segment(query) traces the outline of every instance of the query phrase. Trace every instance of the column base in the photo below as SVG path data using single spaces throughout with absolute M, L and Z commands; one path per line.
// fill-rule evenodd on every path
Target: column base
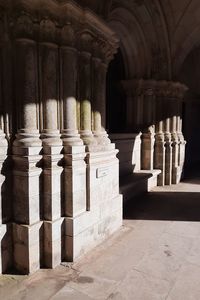
M 28 274 L 32 273 L 36 271 L 40 268 L 40 235 L 42 226 L 42 222 L 38 222 L 38 223 L 31 225 L 25 225 L 13 223 L 13 249 L 14 263 L 14 267 L 22 274 Z
M 173 141 L 172 146 L 172 184 L 178 184 L 180 181 L 180 168 L 178 166 L 179 150 L 179 142 L 176 135 L 175 136 L 172 141 Z
M 168 140 L 165 144 L 165 149 L 166 147 L 165 152 L 165 185 L 171 185 L 172 183 L 172 143 L 169 141 Z
M 44 246 L 43 261 L 44 267 L 50 268 L 54 268 L 55 267 L 61 263 L 61 227 L 64 220 L 64 218 L 60 218 L 60 219 L 53 221 L 44 221 L 44 237 L 43 242 L 44 240 Z
M 63 261 L 73 262 L 85 254 L 91 249 L 98 245 L 116 231 L 122 226 L 122 195 L 118 195 L 118 196 L 114 198 L 107 201 L 107 208 L 104 203 L 96 207 L 96 209 L 82 214 L 74 218 L 65 218 L 65 230 L 64 243 L 65 251 L 63 257 Z
M 86 155 L 85 150 L 85 146 L 68 146 L 64 147 L 64 157 L 64 201 L 62 209 L 62 215 L 71 217 L 79 214 L 86 211 L 86 170 L 85 157 Z
M 97 144 L 99 144 L 101 146 L 105 146 L 110 144 L 111 142 L 111 140 L 109 138 L 107 133 L 105 132 L 107 131 L 94 131 L 93 133 L 94 135 L 95 140 L 96 138 Z
M 87 130 L 89 131 L 85 130 L 81 130 L 80 132 L 80 136 L 84 144 L 84 145 L 88 146 L 92 146 L 93 147 L 98 145 L 98 144 L 91 131 Z
M 156 137 L 155 142 L 154 160 L 154 169 L 158 169 L 162 171 L 161 172 L 158 176 L 158 186 L 164 186 L 165 184 L 165 147 L 164 136 L 162 135 L 158 135 L 158 137 Z
M 0 250 L 1 248 L 0 255 L 0 274 L 2 274 L 7 268 L 8 270 L 8 261 L 7 261 L 8 259 L 8 255 L 9 257 L 8 253 L 9 253 L 8 248 L 8 246 L 6 242 L 4 242 L 5 236 L 6 238 L 6 233 L 7 229 L 5 224 L 1 224 L 0 227 Z M 7 252 L 8 250 L 8 252 L 7 254 L 5 251 L 6 250 Z M 7 260 L 5 256 L 5 254 L 7 257 Z M 7 263 L 5 261 L 6 259 Z
M 182 171 L 180 167 L 179 166 L 177 167 L 173 167 L 172 178 L 172 184 L 176 184 L 180 183 L 181 178 L 182 174 Z
M 146 170 L 153 170 L 154 158 L 153 159 L 154 153 L 154 147 L 155 141 L 154 134 L 147 133 L 143 133 L 142 136 L 142 140 L 141 163 L 141 169 Z

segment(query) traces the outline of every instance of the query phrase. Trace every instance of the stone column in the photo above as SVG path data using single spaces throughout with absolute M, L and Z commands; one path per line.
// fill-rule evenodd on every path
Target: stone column
M 176 98 L 174 98 L 169 101 L 172 103 L 170 103 L 172 114 L 170 122 L 171 123 L 171 127 L 172 145 L 172 184 L 176 184 L 179 183 L 179 143 L 177 131 L 177 122 L 178 106 L 178 102 Z
M 63 27 L 61 31 L 61 36 L 60 59 L 61 81 L 61 99 L 63 103 L 63 122 L 62 137 L 64 145 L 84 145 L 78 133 L 77 126 L 77 103 L 76 99 L 77 95 L 77 90 L 78 68 L 78 52 L 75 47 L 76 39 L 75 33 L 72 25 L 68 24 Z
M 106 145 L 110 144 L 110 141 L 107 134 L 105 130 L 106 124 L 106 90 L 105 92 L 106 84 L 106 80 L 107 66 L 101 59 L 93 57 L 92 59 L 93 69 L 93 131 L 94 135 L 97 140 L 98 144 L 102 145 Z
M 93 86 L 92 93 L 93 115 L 93 131 L 94 135 L 97 140 L 98 144 L 104 147 L 111 143 L 105 130 L 106 126 L 106 77 L 108 66 L 108 58 L 106 58 L 106 53 L 104 45 L 101 45 L 100 41 L 94 39 L 93 46 L 92 69 L 93 70 L 92 83 L 92 88 Z
M 156 121 L 155 132 L 156 130 L 155 139 L 154 159 L 154 169 L 159 169 L 162 171 L 161 172 L 158 176 L 158 186 L 164 186 L 165 184 L 165 148 L 164 129 L 163 121 L 162 106 L 162 100 L 159 96 L 159 93 L 156 97 Z
M 63 222 L 63 218 L 61 218 L 61 175 L 62 171 L 61 162 L 63 156 L 61 155 L 62 147 L 62 141 L 60 138 L 60 122 L 58 112 L 60 103 L 59 102 L 59 62 L 56 29 L 55 24 L 49 20 L 42 20 L 40 24 L 39 64 L 40 66 L 40 87 L 41 111 L 43 119 L 41 139 L 42 139 L 43 149 L 43 206 L 44 229 L 43 234 L 43 256 L 44 258 L 43 263 L 45 267 L 54 267 L 61 262 L 61 223 Z
M 78 52 L 75 48 L 76 40 L 76 36 L 73 28 L 71 24 L 67 24 L 62 28 L 61 33 L 60 61 L 61 79 L 61 98 L 63 102 L 63 122 L 62 137 L 64 149 L 64 163 L 63 186 L 64 193 L 62 207 L 62 214 L 65 218 L 65 223 L 63 235 L 62 258 L 64 260 L 73 261 L 73 251 L 75 240 L 74 241 L 73 224 L 71 227 L 71 231 L 68 227 L 70 223 L 76 222 L 76 217 L 85 212 L 86 212 L 86 165 L 84 160 L 85 158 L 85 146 L 84 146 L 77 129 L 77 100 L 76 102 L 77 92 Z
M 184 165 L 185 157 L 185 148 L 186 142 L 183 135 L 182 128 L 182 104 L 183 106 L 182 100 L 183 96 L 180 98 L 179 96 L 178 103 L 178 108 L 177 125 L 177 134 L 179 142 L 179 155 L 178 162 L 180 170 L 179 181 L 181 178 L 182 174 Z
M 3 170 L 3 165 L 5 161 L 7 156 L 8 146 L 7 139 L 6 141 L 5 135 L 2 130 L 1 128 L 0 131 L 0 178 L 0 225 L 0 244 L 1 248 L 0 255 L 0 274 L 2 274 L 2 272 L 5 272 L 7 267 L 12 265 L 8 262 L 4 260 L 5 254 L 3 250 L 4 248 L 8 253 L 6 253 L 7 255 L 7 257 L 9 257 L 9 253 L 8 255 L 10 249 L 8 249 L 8 240 L 6 241 L 7 243 L 4 242 L 6 235 L 7 230 L 6 226 L 7 225 L 2 223 L 3 219 L 3 196 L 2 198 L 3 191 L 3 187 L 5 183 L 5 178 Z M 0 93 L 1 91 L 1 86 L 0 88 Z M 0 95 L 0 99 L 1 101 L 1 97 Z
M 23 16 L 18 19 L 13 27 L 15 36 L 14 49 L 15 64 L 14 64 L 16 95 L 18 122 L 18 131 L 13 146 L 13 160 L 14 164 L 13 175 L 13 194 L 14 198 L 13 205 L 13 216 L 14 220 L 13 227 L 13 244 L 14 266 L 22 273 L 31 273 L 40 268 L 40 259 L 39 255 L 40 249 L 40 237 L 39 233 L 41 228 L 40 215 L 40 189 L 39 191 L 41 170 L 39 163 L 41 159 L 41 142 L 39 135 L 37 117 L 38 83 L 37 50 L 37 45 L 33 38 L 33 27 L 32 20 Z
M 165 113 L 164 126 L 164 131 L 165 149 L 165 185 L 171 185 L 172 181 L 172 142 L 170 128 L 170 102 L 169 104 L 170 98 L 169 100 L 166 96 L 163 100 L 163 109 Z
M 80 131 L 81 137 L 83 141 L 86 146 L 96 146 L 97 142 L 94 137 L 92 131 L 92 110 L 91 106 L 92 90 L 92 84 L 91 61 L 91 56 L 92 36 L 86 32 L 81 34 L 80 39 L 80 45 L 79 66 L 79 89 L 80 96 L 79 94 L 80 102 Z
M 144 88 L 143 94 L 144 92 L 143 112 L 144 110 L 143 118 L 144 116 L 144 126 L 145 128 L 142 133 L 142 141 L 141 162 L 141 166 L 143 170 L 153 170 L 154 166 L 154 155 L 155 133 L 155 129 L 154 127 L 155 121 L 154 117 L 155 113 L 155 96 L 154 91 L 153 82 L 148 82 L 147 80 L 146 84 L 148 85 Z
M 4 242 L 6 234 L 7 229 L 5 224 L 3 224 L 3 203 L 5 200 L 3 199 L 5 187 L 4 188 L 5 182 L 5 175 L 3 170 L 3 166 L 5 163 L 7 157 L 8 145 L 5 135 L 3 131 L 4 126 L 3 118 L 4 114 L 3 107 L 4 103 L 3 98 L 3 92 L 2 79 L 3 75 L 2 60 L 2 55 L 1 48 L 2 50 L 1 40 L 1 36 L 0 38 L 0 250 L 1 248 L 0 255 L 0 273 L 1 275 L 4 270 L 5 272 L 5 266 L 10 265 L 8 264 L 6 265 L 4 259 L 4 255 L 3 250 L 5 247 L 8 252 L 8 247 L 6 244 L 6 248 Z M 2 23 L 0 18 L 0 27 L 1 25 L 3 29 L 4 28 Z M 5 223 L 5 219 L 4 222 Z

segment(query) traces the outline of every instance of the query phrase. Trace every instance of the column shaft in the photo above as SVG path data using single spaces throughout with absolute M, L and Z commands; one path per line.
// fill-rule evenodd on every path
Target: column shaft
M 14 214 L 13 233 L 14 263 L 16 268 L 22 273 L 28 273 L 36 271 L 40 266 L 40 259 L 39 255 L 40 249 L 40 230 L 41 226 L 40 217 L 40 180 L 41 168 L 37 167 L 41 157 L 39 154 L 41 150 L 41 140 L 40 142 L 37 126 L 37 108 L 36 104 L 38 97 L 38 88 L 37 84 L 38 80 L 37 51 L 36 42 L 26 39 L 17 39 L 15 42 L 15 68 L 16 94 L 16 98 L 18 105 L 18 133 L 13 145 L 13 154 L 14 166 L 13 175 L 14 193 L 13 210 Z
M 158 175 L 158 185 L 161 186 L 165 185 L 165 143 L 163 129 L 164 131 L 163 124 L 163 116 L 162 103 L 162 99 L 158 97 L 157 96 L 156 103 L 156 130 L 155 141 L 154 160 L 154 167 L 155 169 L 159 169 L 161 170 L 161 174 Z
M 177 130 L 177 116 L 178 100 L 176 99 L 172 99 L 171 102 L 171 109 L 172 113 L 171 120 L 171 125 L 172 143 L 172 184 L 177 184 L 179 181 L 180 180 L 179 175 L 180 172 L 178 164 L 179 152 L 179 144 Z
M 105 92 L 106 85 L 106 81 L 107 65 L 100 60 L 100 59 L 93 57 L 92 61 L 93 71 L 93 91 L 92 95 L 93 113 L 93 131 L 94 135 L 97 140 L 98 144 L 102 145 L 106 145 L 110 144 L 110 139 L 109 141 L 108 136 L 105 130 L 106 122 L 106 90 Z
M 62 138 L 65 145 L 81 145 L 83 144 L 78 133 L 77 126 L 77 103 L 76 99 L 77 93 L 77 64 L 78 54 L 76 49 L 69 47 L 61 47 L 60 52 L 60 60 L 61 76 L 62 80 L 61 85 L 61 98 L 63 102 L 63 123 Z
M 142 154 L 141 165 L 143 170 L 153 170 L 154 164 L 154 152 L 155 136 L 153 114 L 154 114 L 153 109 L 154 111 L 154 99 L 155 101 L 153 94 L 151 95 L 145 95 L 144 100 L 144 109 L 143 107 L 144 115 L 144 123 L 146 128 L 143 130 L 142 137 Z
M 40 26 L 40 40 L 39 49 L 40 79 L 40 94 L 42 113 L 42 132 L 41 136 L 43 145 L 43 203 L 43 216 L 44 223 L 42 235 L 43 245 L 42 253 L 44 258 L 43 263 L 44 267 L 52 268 L 61 263 L 61 225 L 63 221 L 61 217 L 61 201 L 62 193 L 61 189 L 62 161 L 63 155 L 61 154 L 62 150 L 62 141 L 60 138 L 60 124 L 61 126 L 59 111 L 60 106 L 59 91 L 60 78 L 59 73 L 59 54 L 58 47 L 56 43 L 56 35 L 55 24 L 51 21 L 42 20 Z M 49 25 L 51 28 L 51 32 L 49 32 Z
M 163 101 L 163 107 L 165 114 L 164 125 L 164 129 L 165 147 L 165 184 L 167 185 L 171 185 L 172 181 L 172 144 L 170 128 L 170 113 L 171 115 L 170 106 L 170 102 L 169 104 L 170 99 L 166 98 L 164 98 Z
M 40 73 L 41 95 L 42 104 L 43 122 L 43 128 L 42 133 L 43 143 L 51 145 L 55 144 L 56 145 L 61 145 L 61 140 L 59 139 L 59 135 L 58 110 L 59 89 L 58 68 L 58 49 L 57 45 L 49 43 L 40 43 Z
M 81 137 L 85 145 L 89 146 L 91 145 L 92 146 L 97 144 L 92 133 L 92 120 L 91 99 L 91 94 L 92 90 L 91 81 L 91 54 L 87 52 L 81 52 L 80 57 L 79 85 L 80 87 L 80 97 L 81 101 L 80 104 L 80 131 Z

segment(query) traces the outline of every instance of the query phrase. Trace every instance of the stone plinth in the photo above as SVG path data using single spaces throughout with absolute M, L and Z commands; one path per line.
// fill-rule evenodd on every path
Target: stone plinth
M 42 212 L 44 221 L 43 232 L 43 266 L 50 268 L 53 268 L 61 262 L 61 225 L 63 221 L 63 218 L 61 218 L 61 205 L 62 193 L 61 189 L 62 183 L 62 175 L 63 169 L 61 163 L 63 155 L 61 155 L 62 147 L 60 146 L 50 146 L 45 145 L 43 148 L 44 153 L 43 156 L 44 167 L 43 172 L 43 200 L 42 204 L 43 210 Z
M 116 148 L 120 151 L 119 152 L 117 156 L 119 159 L 119 172 L 120 176 L 125 175 L 131 172 L 141 170 L 141 133 L 135 133 L 125 134 L 118 133 L 114 134 L 110 134 L 109 136 L 112 142 L 116 144 Z
M 40 229 L 42 224 L 40 221 L 40 181 L 41 169 L 38 165 L 42 157 L 39 154 L 42 148 L 38 146 L 25 148 L 14 146 L 13 148 L 14 172 L 13 170 L 14 179 L 13 186 L 15 199 L 13 204 L 14 220 L 17 223 L 13 223 L 13 240 L 14 262 L 14 267 L 21 273 L 26 274 L 31 273 L 40 268 L 40 259 L 39 255 L 40 245 Z M 18 145 L 17 140 L 15 145 Z
M 155 133 L 153 132 L 149 132 L 147 133 L 143 133 L 142 136 L 142 142 L 141 159 L 141 168 L 144 170 L 153 170 L 154 166 L 154 153 L 155 137 Z
M 23 274 L 27 274 L 32 273 L 36 271 L 40 268 L 40 231 L 42 226 L 42 222 L 38 222 L 35 224 L 31 225 L 13 224 L 13 233 L 14 253 L 13 251 L 14 259 L 14 265 L 17 270 L 21 273 Z
M 65 218 L 65 238 L 66 260 L 73 261 L 85 253 L 90 249 L 99 243 L 119 228 L 122 224 L 122 197 L 119 193 L 119 181 L 118 160 L 116 157 L 116 150 L 111 150 L 106 152 L 99 152 L 93 153 L 91 152 L 87 154 L 87 207 L 87 211 L 83 212 L 80 214 Z
M 157 133 L 155 137 L 155 143 L 154 160 L 154 168 L 157 169 L 161 170 L 161 172 L 158 176 L 158 185 L 160 186 L 164 186 L 165 184 L 165 147 L 164 136 L 165 135 Z

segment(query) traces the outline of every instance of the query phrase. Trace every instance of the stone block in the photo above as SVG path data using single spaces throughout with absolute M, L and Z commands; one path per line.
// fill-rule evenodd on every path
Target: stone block
M 115 197 L 119 194 L 119 166 L 118 161 L 116 158 L 116 152 L 108 152 L 106 156 L 106 153 L 96 154 L 90 155 L 88 160 L 87 177 L 87 198 L 88 210 L 96 209 L 94 208 L 107 199 L 107 200 L 111 199 Z
M 43 188 L 44 186 L 43 195 L 43 205 L 44 219 L 47 220 L 52 221 L 57 219 L 60 218 L 61 214 L 61 184 L 62 180 L 61 176 L 62 172 L 62 168 L 53 166 L 51 169 L 45 169 L 43 173 Z
M 122 224 L 122 206 L 119 210 L 111 212 L 110 216 L 109 216 L 98 222 L 92 225 L 88 228 L 85 230 L 74 236 L 65 236 L 65 259 L 68 261 L 74 261 L 79 258 L 91 249 L 99 244 L 113 233 L 118 229 L 119 229 Z
M 110 199 L 108 200 L 110 201 L 105 201 L 101 203 L 99 207 L 100 213 L 100 219 L 107 218 L 105 217 L 109 216 L 112 211 L 116 211 L 122 209 L 122 195 L 118 195 L 117 197 Z
M 57 193 L 58 194 L 46 194 L 44 193 L 43 201 L 43 205 L 44 219 L 48 221 L 53 221 L 59 219 L 61 215 L 61 194 Z
M 27 196 L 29 197 L 39 195 L 39 176 L 41 172 L 40 171 L 36 171 L 32 172 L 32 171 L 29 173 L 17 171 L 14 171 L 13 176 L 14 174 L 14 191 L 17 195 L 18 194 L 23 197 L 23 196 Z
M 51 169 L 45 169 L 43 172 L 44 179 L 43 177 L 44 185 L 44 192 L 47 194 L 53 194 L 60 193 L 61 186 L 60 181 L 61 183 L 61 178 L 62 168 L 58 167 L 54 167 Z
M 65 168 L 64 190 L 65 190 L 64 211 L 64 215 L 67 216 L 74 216 L 78 215 L 83 212 L 86 211 L 86 169 L 84 164 L 84 168 L 74 168 L 69 167 Z
M 155 139 L 153 135 L 144 134 L 142 137 L 142 142 L 141 159 L 141 168 L 144 170 L 152 170 L 153 168 L 154 151 L 154 147 Z
M 166 143 L 165 148 L 166 148 L 165 151 L 165 185 L 171 185 L 172 181 L 172 148 L 170 143 Z
M 6 225 L 2 224 L 0 226 L 0 250 L 1 248 L 0 255 L 0 274 L 2 274 L 5 269 L 5 260 L 4 262 L 5 258 L 5 250 L 7 247 L 6 243 L 5 242 L 6 234 L 7 228 L 6 230 Z
M 91 211 L 87 211 L 74 218 L 70 217 L 66 217 L 65 220 L 65 235 L 72 236 L 78 235 L 79 234 L 87 229 L 94 224 L 96 224 L 100 218 L 100 213 L 98 207 L 96 208 L 98 209 Z
M 32 273 L 36 271 L 40 268 L 40 231 L 42 226 L 42 222 L 41 222 L 36 223 L 36 224 L 28 226 L 29 225 L 24 225 L 13 223 L 13 248 L 14 266 L 19 272 L 23 274 L 27 274 Z
M 15 199 L 13 202 L 13 206 L 14 208 L 13 213 L 15 221 L 19 223 L 30 225 L 35 223 L 39 221 L 40 219 L 40 202 L 39 204 L 40 199 L 38 198 L 40 198 L 39 194 L 35 196 L 30 197 L 28 196 L 21 196 L 17 194 L 15 195 Z
M 161 171 L 161 172 L 158 176 L 158 186 L 164 186 L 165 184 L 165 150 L 164 143 L 162 142 L 157 142 L 155 143 L 154 160 L 154 169 L 160 169 Z
M 64 243 L 65 251 L 64 258 L 69 261 L 74 261 L 85 253 L 90 249 L 98 244 L 120 227 L 122 224 L 122 196 L 118 194 L 118 197 L 111 199 L 107 202 L 102 203 L 102 206 L 98 207 L 94 210 L 86 212 L 75 218 L 65 218 L 65 232 Z M 106 209 L 104 211 L 103 207 Z
M 62 223 L 65 219 L 61 218 L 57 220 L 52 222 L 48 221 L 44 221 L 44 239 L 43 243 L 44 247 L 44 252 L 43 256 L 44 260 L 43 262 L 45 267 L 51 268 L 55 267 L 61 263 L 61 229 Z

